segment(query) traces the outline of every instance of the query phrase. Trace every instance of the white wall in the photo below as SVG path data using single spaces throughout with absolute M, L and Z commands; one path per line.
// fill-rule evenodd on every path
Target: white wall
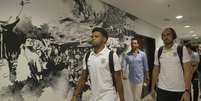
M 163 43 L 161 39 L 161 31 L 163 30 L 155 26 L 144 21 L 140 19 L 139 19 L 135 21 L 135 24 L 134 31 L 136 31 L 136 33 L 146 36 L 150 37 L 155 39 L 156 43 L 156 48 L 160 47 Z

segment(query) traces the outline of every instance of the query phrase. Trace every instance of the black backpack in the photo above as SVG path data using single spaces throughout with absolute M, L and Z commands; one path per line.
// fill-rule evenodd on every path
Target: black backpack
M 108 56 L 109 60 L 109 66 L 112 78 L 114 87 L 115 87 L 115 91 L 116 89 L 117 91 L 116 84 L 114 76 L 114 71 L 115 73 L 114 68 L 113 54 L 115 52 L 111 51 L 109 53 L 109 58 Z M 88 66 L 87 62 L 88 64 L 88 59 L 90 55 L 91 52 L 88 52 L 86 55 L 85 59 L 86 67 L 86 72 L 88 76 L 89 74 Z
M 181 65 L 182 65 L 182 69 L 183 67 L 183 46 L 182 45 L 178 45 L 177 48 L 177 53 L 179 57 Z M 158 56 L 159 66 L 160 68 L 160 57 L 162 53 L 163 49 L 163 46 L 161 46 L 158 51 Z

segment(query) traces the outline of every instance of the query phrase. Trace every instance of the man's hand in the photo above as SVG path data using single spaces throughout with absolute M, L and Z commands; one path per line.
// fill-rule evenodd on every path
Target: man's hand
M 180 100 L 181 101 L 190 101 L 190 93 L 185 91 Z
M 155 89 L 152 89 L 151 91 L 151 95 L 153 99 L 156 99 L 156 94 L 157 96 Z
M 150 84 L 150 80 L 148 75 L 145 79 L 145 82 L 148 86 Z
M 73 95 L 70 101 L 77 101 L 76 96 Z

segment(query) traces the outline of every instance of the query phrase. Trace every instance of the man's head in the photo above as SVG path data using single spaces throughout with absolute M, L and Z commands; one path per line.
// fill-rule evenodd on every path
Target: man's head
M 199 44 L 198 45 L 198 51 L 201 55 L 201 43 Z
M 140 49 L 139 48 L 139 42 L 137 38 L 132 38 L 131 41 L 131 46 L 132 50 Z
M 192 47 L 191 43 L 188 43 L 185 45 L 189 53 L 190 53 L 190 55 L 193 50 L 193 45 Z
M 164 29 L 164 31 L 162 33 L 161 37 L 165 45 L 172 44 L 177 37 L 175 30 L 172 28 L 168 28 Z
M 96 27 L 96 29 L 95 27 L 92 31 L 91 38 L 91 44 L 95 47 L 100 46 L 106 43 L 108 39 L 108 35 L 106 30 L 103 28 Z

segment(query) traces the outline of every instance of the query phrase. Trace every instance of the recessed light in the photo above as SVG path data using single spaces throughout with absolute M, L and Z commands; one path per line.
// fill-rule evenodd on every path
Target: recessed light
M 182 15 L 178 15 L 177 17 L 176 15 L 176 19 L 182 19 L 184 17 Z
M 194 33 L 194 31 L 190 31 L 190 33 Z
M 198 35 L 196 34 L 191 35 L 194 37 L 195 37 Z
M 188 25 L 183 26 L 186 28 L 190 28 L 192 26 Z
M 195 37 L 193 38 L 195 39 L 199 39 L 199 37 L 197 36 Z

